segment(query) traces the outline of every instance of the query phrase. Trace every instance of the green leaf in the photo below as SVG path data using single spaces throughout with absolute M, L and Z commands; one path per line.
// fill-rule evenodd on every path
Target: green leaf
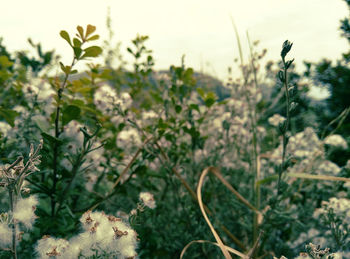
M 128 46 L 127 51 L 133 55 L 135 55 L 130 47 L 129 48 Z
M 44 140 L 48 141 L 50 144 L 54 145 L 55 143 L 62 144 L 63 141 L 53 136 L 51 136 L 51 135 L 44 132 L 41 133 L 41 134 Z
M 86 40 L 86 41 L 90 41 L 97 40 L 99 39 L 99 35 L 95 35 L 87 39 Z
M 66 68 L 62 62 L 59 62 L 61 69 L 66 75 L 67 73 Z
M 211 92 L 209 92 L 206 97 L 204 101 L 206 106 L 209 107 L 210 107 L 215 103 L 216 99 L 215 93 Z
M 70 46 L 72 46 L 69 34 L 65 31 L 63 30 L 61 31 L 60 32 L 60 36 L 68 42 Z
M 82 49 L 79 47 L 73 47 L 74 52 L 76 59 L 79 59 L 82 53 Z
M 81 26 L 77 26 L 77 29 L 79 33 L 80 38 L 83 40 L 84 38 L 84 30 Z
M 203 98 L 204 98 L 205 94 L 204 90 L 202 88 L 198 88 L 196 89 L 199 95 Z
M 96 30 L 96 27 L 92 25 L 88 24 L 90 25 L 87 25 L 85 37 L 86 38 Z
M 189 107 L 191 110 L 195 110 L 199 112 L 200 110 L 199 111 L 199 106 L 196 104 L 190 104 Z
M 14 63 L 10 61 L 9 60 L 7 56 L 0 56 L 0 67 L 5 68 L 5 69 L 12 66 Z
M 177 114 L 181 112 L 182 111 L 182 107 L 180 105 L 176 105 L 175 108 L 175 110 Z
M 69 105 L 63 110 L 62 123 L 64 125 L 68 124 L 71 120 L 74 120 L 80 118 L 80 114 L 81 110 L 80 108 L 74 105 Z
M 7 122 L 13 127 L 14 127 L 14 122 L 15 118 L 20 114 L 15 111 L 8 109 L 0 108 L 0 116 L 4 118 L 6 121 Z
M 82 42 L 77 38 L 73 38 L 73 43 L 74 47 L 79 47 L 80 48 L 82 44 Z
M 85 53 L 84 54 L 81 58 L 91 57 L 95 57 L 99 56 L 102 52 L 102 49 L 100 47 L 96 46 L 93 46 L 89 47 L 85 49 L 84 50 Z

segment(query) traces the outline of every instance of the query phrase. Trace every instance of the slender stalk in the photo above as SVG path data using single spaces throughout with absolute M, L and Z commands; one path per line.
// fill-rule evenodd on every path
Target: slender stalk
M 51 192 L 51 216 L 53 217 L 55 216 L 56 198 L 57 177 L 58 169 L 57 162 L 58 164 L 58 158 L 59 144 L 56 140 L 54 147 L 53 153 L 53 169 L 52 180 L 53 184 Z M 56 112 L 55 123 L 55 138 L 57 139 L 62 132 L 63 128 L 60 132 L 59 126 L 60 112 L 60 100 L 61 102 L 63 92 L 69 76 L 69 73 L 66 73 L 65 77 L 60 89 L 58 89 L 58 96 Z M 71 66 L 71 68 L 74 66 L 76 59 L 74 56 Z
M 255 175 L 253 183 L 254 195 L 254 204 L 255 208 L 260 209 L 260 187 L 261 186 L 256 183 L 260 180 L 260 172 L 258 163 L 259 163 L 258 159 L 259 155 L 257 149 L 257 132 L 256 128 L 257 123 L 256 110 L 256 105 L 254 102 L 254 109 L 250 108 L 250 113 L 251 121 L 253 132 L 253 136 L 252 140 L 254 157 L 254 175 Z M 247 37 L 250 53 L 251 68 L 253 73 L 255 89 L 257 90 L 258 88 L 257 72 L 255 67 L 253 55 L 253 49 L 250 40 L 248 32 L 247 33 Z M 253 243 L 255 244 L 258 239 L 258 215 L 254 213 L 253 226 Z M 249 103 L 248 101 L 248 105 L 250 106 Z
M 10 209 L 12 218 L 12 244 L 11 251 L 14 259 L 17 259 L 17 255 L 16 246 L 17 246 L 16 241 L 17 241 L 16 236 L 16 223 L 14 218 L 13 215 L 16 199 L 14 193 L 14 191 L 11 187 L 9 190 L 10 205 Z
M 285 90 L 286 102 L 286 121 L 284 125 L 283 134 L 283 144 L 282 149 L 283 147 L 282 156 L 282 161 L 280 167 L 278 178 L 277 191 L 277 196 L 279 196 L 281 191 L 280 187 L 281 183 L 281 177 L 284 170 L 287 142 L 287 130 L 289 129 L 290 119 L 290 97 L 288 89 L 288 83 L 287 66 L 284 57 L 282 57 L 283 67 L 284 86 Z

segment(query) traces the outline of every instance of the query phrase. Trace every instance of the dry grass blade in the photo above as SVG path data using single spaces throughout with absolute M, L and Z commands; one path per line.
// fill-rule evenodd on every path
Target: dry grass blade
M 204 206 L 202 200 L 201 190 L 206 174 L 209 172 L 210 168 L 211 167 L 207 168 L 202 172 L 198 185 L 197 190 L 197 192 L 198 202 L 202 213 L 216 240 L 220 248 L 226 259 L 232 259 L 232 258 L 222 241 L 221 239 L 215 230 L 208 217 L 206 213 L 205 214 Z
M 350 182 L 350 178 L 340 177 L 325 175 L 314 175 L 303 173 L 287 173 L 286 176 L 300 178 L 307 179 L 324 180 L 335 181 L 339 181 Z
M 192 189 L 188 183 L 186 181 L 180 174 L 176 169 L 177 168 L 172 167 L 171 170 L 179 179 L 186 189 L 187 189 L 194 201 L 198 202 L 198 199 L 196 194 Z M 246 250 L 246 248 L 243 243 L 228 230 L 224 225 L 219 222 L 219 225 L 222 230 L 232 239 L 235 244 L 239 246 L 242 250 Z M 160 151 L 162 155 L 163 158 L 168 162 L 170 162 L 170 160 L 166 154 L 161 147 L 156 141 L 155 144 Z M 214 215 L 213 214 L 209 209 L 208 207 L 204 205 L 204 208 L 206 212 L 210 215 Z
M 182 259 L 185 253 L 190 246 L 196 243 L 207 243 L 220 247 L 218 243 L 213 242 L 206 240 L 193 240 L 184 247 L 180 255 L 180 259 Z M 242 258 L 248 258 L 246 259 L 250 258 L 248 257 L 244 254 L 236 250 L 231 248 L 232 247 L 225 246 L 226 249 L 233 254 L 234 254 L 241 257 Z
M 233 188 L 231 184 L 226 181 L 218 169 L 214 167 L 209 167 L 203 171 L 202 174 L 203 175 L 205 171 L 207 173 L 208 171 L 211 172 L 225 185 L 237 198 L 239 200 L 249 208 L 253 211 L 259 215 L 261 215 L 263 214 L 248 201 L 237 191 Z M 198 197 L 198 192 L 197 195 Z
M 210 172 L 211 172 L 235 195 L 238 199 L 255 212 L 259 214 L 262 214 L 245 199 L 224 179 L 218 169 L 214 167 L 207 167 L 201 174 L 197 188 L 197 196 L 199 205 L 203 215 L 215 238 L 217 242 L 225 257 L 226 258 L 231 258 L 231 257 L 221 239 L 215 230 L 210 221 L 205 211 L 205 206 L 202 201 L 201 191 L 203 184 L 205 176 Z M 248 257 L 244 255 L 244 258 L 250 258 Z
M 350 182 L 350 178 L 340 177 L 325 175 L 314 175 L 303 173 L 286 173 L 285 176 L 304 179 L 320 180 L 333 181 L 337 181 Z M 276 174 L 269 176 L 257 182 L 258 185 L 265 184 L 274 181 L 278 178 L 278 175 Z

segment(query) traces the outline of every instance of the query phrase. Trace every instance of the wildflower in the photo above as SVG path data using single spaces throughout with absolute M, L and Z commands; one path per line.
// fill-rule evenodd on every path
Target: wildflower
M 8 123 L 1 121 L 0 122 L 0 132 L 2 135 L 7 136 L 9 131 L 11 131 L 11 127 Z
M 334 134 L 325 138 L 324 143 L 325 144 L 333 146 L 338 147 L 345 149 L 349 148 L 348 147 L 346 140 L 340 135 L 336 134 Z
M 153 194 L 152 194 L 148 192 L 141 192 L 139 196 L 140 200 L 142 201 L 144 205 L 152 209 L 154 209 L 156 206 L 155 200 L 154 199 Z
M 46 259 L 54 257 L 55 258 L 59 257 L 64 258 L 73 258 L 71 257 L 66 256 L 65 252 L 69 246 L 69 242 L 67 240 L 63 239 L 56 239 L 49 236 L 43 236 L 38 242 L 37 246 L 36 247 L 36 251 L 38 254 L 40 259 Z
M 141 139 L 137 130 L 133 128 L 129 128 L 131 129 L 120 131 L 117 138 L 117 142 L 118 146 L 125 148 L 132 148 L 130 147 L 134 145 L 138 146 L 142 143 L 141 140 Z
M 269 124 L 273 126 L 277 127 L 286 120 L 285 119 L 283 116 L 282 116 L 278 114 L 274 114 L 273 116 L 268 119 Z
M 121 255 L 120 258 L 124 258 L 136 256 L 136 239 L 137 235 L 135 231 L 128 226 L 119 218 L 100 212 L 93 212 L 89 211 L 84 213 L 80 220 L 82 223 L 85 231 L 72 240 L 72 243 L 80 246 L 82 256 L 91 256 L 93 253 L 92 248 L 100 249 L 108 253 Z
M 24 224 L 27 228 L 31 228 L 34 222 L 37 217 L 34 213 L 36 206 L 38 203 L 38 201 L 36 197 L 32 195 L 32 196 L 29 197 L 25 199 L 19 199 L 17 203 L 13 213 L 14 218 L 18 221 Z
M 112 90 L 112 87 L 108 85 L 103 85 L 97 89 L 94 95 L 94 103 L 99 110 L 110 115 L 112 114 L 115 104 L 116 100 L 118 99 L 117 94 L 113 88 Z
M 1 247 L 5 247 L 11 244 L 12 240 L 12 235 L 11 237 L 12 231 L 8 225 L 7 222 L 0 222 L 0 245 Z

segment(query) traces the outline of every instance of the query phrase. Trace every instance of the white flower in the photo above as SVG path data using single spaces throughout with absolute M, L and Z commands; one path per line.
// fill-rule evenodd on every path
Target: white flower
M 0 247 L 5 247 L 11 244 L 12 240 L 12 231 L 8 225 L 7 222 L 0 222 Z
M 36 252 L 38 253 L 40 259 L 44 259 L 55 258 L 59 257 L 69 259 L 78 258 L 76 257 L 72 257 L 66 256 L 66 254 L 65 253 L 69 245 L 68 241 L 64 239 L 56 239 L 49 236 L 43 236 L 43 238 L 39 240 L 38 241 L 36 248 Z
M 77 149 L 82 147 L 84 139 L 84 136 L 80 129 L 83 125 L 77 121 L 73 120 L 68 123 L 68 124 L 64 126 L 64 131 L 61 135 L 60 138 L 66 138 L 69 140 L 69 144 L 67 145 L 67 149 L 71 152 L 75 152 Z
M 148 192 L 142 192 L 139 194 L 139 198 L 143 203 L 144 205 L 152 209 L 154 209 L 156 206 L 155 200 L 154 199 L 153 194 L 152 194 Z
M 84 231 L 68 241 L 63 239 L 55 239 L 47 236 L 40 240 L 38 242 L 36 249 L 40 257 L 38 258 L 51 258 L 55 256 L 54 258 L 75 259 L 82 255 L 85 258 L 92 256 L 97 252 L 99 254 L 105 253 L 114 258 L 116 257 L 122 259 L 137 257 L 136 249 L 137 237 L 137 233 L 120 219 L 110 215 L 107 215 L 103 212 L 94 212 L 88 211 L 82 215 L 80 220 Z
M 318 169 L 317 167 L 317 171 L 319 174 L 332 175 L 337 175 L 341 170 L 336 164 L 330 161 L 326 160 L 319 164 Z
M 325 138 L 324 143 L 325 144 L 331 145 L 336 147 L 340 147 L 344 149 L 347 149 L 348 147 L 346 140 L 340 135 L 336 134 L 334 134 Z
M 11 130 L 11 126 L 7 123 L 2 121 L 0 121 L 0 131 L 3 136 L 7 136 L 9 131 Z
M 282 124 L 285 120 L 286 119 L 282 116 L 278 114 L 274 114 L 273 116 L 268 119 L 269 124 L 273 126 L 278 127 L 281 122 Z
M 98 109 L 104 113 L 106 113 L 110 116 L 114 108 L 117 99 L 117 94 L 113 88 L 107 84 L 102 86 L 97 89 L 94 95 L 94 103 Z
M 124 110 L 130 107 L 132 103 L 132 99 L 129 93 L 125 92 L 123 92 L 122 94 L 121 92 L 120 99 L 118 99 L 116 103 L 120 105 L 121 109 Z
M 117 137 L 117 143 L 119 147 L 128 148 L 129 148 L 134 145 L 134 146 L 138 146 L 141 144 L 141 140 L 140 136 L 138 132 L 135 128 L 129 128 L 131 129 L 120 131 Z
M 29 197 L 25 199 L 19 199 L 17 203 L 14 210 L 14 218 L 25 225 L 27 228 L 31 228 L 34 222 L 37 217 L 34 212 L 38 203 L 38 201 L 36 197 L 32 195 L 32 196 Z

